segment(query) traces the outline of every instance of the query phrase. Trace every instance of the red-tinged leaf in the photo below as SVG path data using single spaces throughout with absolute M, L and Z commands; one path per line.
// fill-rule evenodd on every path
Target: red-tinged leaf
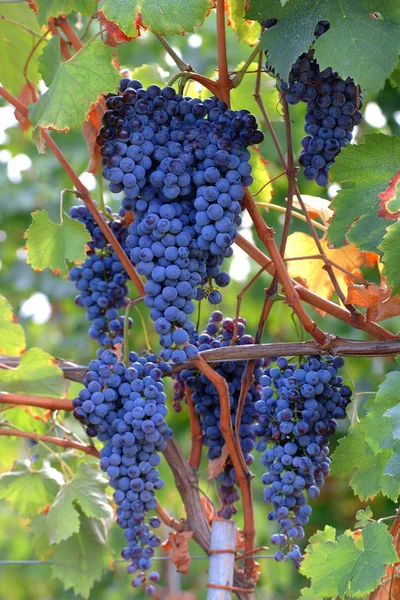
M 167 540 L 162 545 L 165 550 L 171 553 L 171 561 L 175 564 L 177 571 L 186 575 L 189 573 L 191 559 L 188 548 L 189 539 L 193 538 L 193 531 L 185 531 L 183 532 L 170 532 Z
M 350 284 L 348 291 L 346 302 L 358 306 L 367 307 L 367 311 L 366 316 L 368 321 L 373 321 L 378 322 L 396 316 L 400 314 L 400 295 L 390 297 L 390 290 L 385 287 L 380 287 L 375 284 L 361 285 Z
M 95 175 L 99 172 L 100 162 L 101 164 L 100 148 L 96 142 L 97 134 L 101 126 L 101 119 L 105 109 L 105 102 L 103 98 L 96 106 L 91 109 L 87 116 L 87 120 L 82 127 L 83 134 L 87 144 L 90 158 L 86 171 Z
M 244 18 L 245 11 L 248 3 L 244 0 L 226 0 L 225 7 L 228 19 L 228 25 L 232 27 L 232 28 L 238 36 L 240 41 L 247 43 L 251 46 L 255 45 L 258 41 L 261 30 L 260 24 L 256 21 L 249 20 Z
M 39 100 L 39 94 L 35 86 L 32 83 L 26 82 L 22 88 L 18 96 L 18 100 L 22 103 L 26 105 L 33 104 Z M 15 118 L 19 121 L 21 130 L 24 131 L 28 130 L 30 128 L 31 124 L 28 118 L 17 108 L 16 108 L 14 112 Z
M 35 2 L 32 0 L 27 0 L 29 6 L 35 13 L 36 15 L 38 12 L 38 8 L 36 2 Z
M 98 11 L 98 18 L 102 25 L 106 30 L 106 35 L 105 44 L 115 48 L 119 44 L 124 43 L 132 40 L 139 36 L 140 36 L 140 26 L 138 20 L 134 20 L 136 28 L 136 34 L 131 36 L 125 34 L 119 26 L 113 21 L 107 19 L 102 11 Z
M 215 479 L 218 475 L 224 471 L 227 462 L 229 458 L 229 452 L 226 444 L 224 444 L 220 456 L 214 459 L 209 461 L 207 469 L 208 471 L 208 480 Z
M 391 179 L 388 186 L 385 191 L 378 194 L 380 201 L 378 216 L 391 220 L 396 220 L 400 218 L 400 198 L 397 194 L 397 186 L 400 180 L 400 169 Z

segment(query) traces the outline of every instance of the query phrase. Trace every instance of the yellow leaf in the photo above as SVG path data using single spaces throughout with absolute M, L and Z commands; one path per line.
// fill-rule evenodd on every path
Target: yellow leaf
M 327 272 L 324 268 L 324 262 L 320 259 L 312 259 L 307 257 L 319 254 L 316 244 L 312 237 L 300 232 L 296 232 L 288 237 L 285 256 L 289 258 L 300 257 L 306 257 L 304 260 L 288 261 L 287 266 L 288 270 L 291 277 L 301 280 L 309 289 L 323 297 L 329 299 L 334 294 L 334 288 Z M 328 248 L 328 243 L 325 237 L 321 239 L 322 247 L 328 259 L 353 274 L 362 276 L 359 267 L 366 264 L 370 264 L 370 257 L 364 252 L 360 251 L 358 247 L 353 244 L 349 244 L 343 248 L 335 249 Z M 342 291 L 346 296 L 348 286 L 352 280 L 350 276 L 337 268 L 333 267 L 334 274 Z

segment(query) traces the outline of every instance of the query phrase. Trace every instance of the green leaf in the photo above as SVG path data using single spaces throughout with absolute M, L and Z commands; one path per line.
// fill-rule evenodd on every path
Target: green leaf
M 314 540 L 315 535 L 310 540 L 305 557 L 301 564 L 300 571 L 312 580 L 312 591 L 325 597 L 338 597 L 343 598 L 347 595 L 354 596 L 364 595 L 373 590 L 379 583 L 385 572 L 386 565 L 391 564 L 397 560 L 397 554 L 393 545 L 392 537 L 383 523 L 369 523 L 364 528 L 360 537 L 356 540 L 350 535 L 345 534 L 340 536 L 335 540 L 331 538 Z
M 0 295 L 0 354 L 9 355 L 21 354 L 26 349 L 26 340 L 24 331 L 22 327 L 17 321 L 17 319 L 6 299 Z
M 321 596 L 314 593 L 313 592 L 311 588 L 302 588 L 301 593 L 299 600 L 323 600 Z
M 246 0 L 226 0 L 226 9 L 228 17 L 228 23 L 238 36 L 240 41 L 254 46 L 258 41 L 261 30 L 260 25 L 255 21 L 250 21 L 245 19 L 245 7 L 247 3 Z
M 46 531 L 46 519 L 47 515 L 44 513 L 38 515 L 32 519 L 30 525 L 31 533 L 30 538 L 30 542 L 35 552 L 39 557 L 40 559 L 44 560 L 50 553 L 52 551 Z
M 4 474 L 0 476 L 0 498 L 8 501 L 18 513 L 26 517 L 33 517 L 42 511 L 46 506 L 52 502 L 58 491 L 59 486 L 63 484 L 63 478 L 59 471 L 49 466 L 45 466 L 37 471 L 29 470 L 25 468 Z
M 361 509 L 357 511 L 356 516 L 357 522 L 356 520 L 355 528 L 360 528 L 364 527 L 373 520 L 373 513 L 370 507 L 368 505 L 365 509 Z
M 258 64 L 254 62 L 248 68 L 249 73 L 245 74 L 239 86 L 231 91 L 231 101 L 232 109 L 239 110 L 245 106 L 258 120 L 259 126 L 263 118 L 260 109 L 253 96 L 255 88 L 257 74 Z M 281 121 L 281 116 L 278 111 L 279 105 L 279 97 L 275 80 L 267 74 L 262 75 L 260 93 L 266 110 L 272 122 L 273 121 Z M 240 71 L 244 64 L 244 61 L 237 65 L 235 71 Z
M 336 587 L 331 576 L 326 572 L 325 567 L 335 543 L 336 529 L 328 525 L 321 531 L 319 531 L 310 538 L 300 568 L 301 573 L 312 580 L 311 592 L 319 594 L 323 590 L 323 597 L 334 597 L 336 593 Z
M 400 170 L 400 139 L 394 136 L 388 136 L 381 134 L 365 135 L 365 143 L 357 145 L 349 145 L 341 151 L 331 171 L 332 180 L 340 184 L 342 188 L 332 202 L 331 207 L 335 213 L 331 220 L 328 232 L 328 241 L 335 246 L 344 246 L 345 240 L 356 245 L 363 250 L 376 252 L 386 232 L 386 228 L 391 222 L 379 216 L 380 202 L 379 194 L 386 190 L 392 178 Z
M 391 447 L 394 452 L 388 461 L 386 465 L 384 470 L 384 474 L 393 478 L 400 479 L 400 443 L 396 443 Z
M 44 81 L 49 88 L 56 74 L 58 68 L 58 64 L 60 60 L 60 41 L 58 36 L 53 36 L 46 45 L 39 60 L 39 69 Z
M 394 478 L 384 474 L 385 467 L 392 454 L 391 450 L 383 449 L 375 453 L 365 441 L 365 420 L 350 428 L 349 433 L 339 440 L 338 446 L 332 457 L 331 474 L 336 475 L 344 475 L 351 474 L 350 484 L 354 491 L 361 499 L 366 500 L 375 496 L 380 492 L 395 501 L 400 493 L 400 481 Z
M 100 0 L 98 7 L 109 21 L 114 21 L 127 36 L 137 37 L 137 21 L 140 16 L 140 22 L 147 28 L 156 33 L 163 34 L 181 34 L 186 31 L 193 32 L 195 26 L 202 25 L 208 12 L 214 5 L 212 0 Z
M 400 222 L 399 220 L 388 227 L 379 248 L 383 252 L 382 261 L 384 265 L 383 274 L 387 279 L 388 284 L 392 289 L 392 294 L 396 295 L 400 294 L 400 272 L 398 263 L 400 254 Z
M 368 400 L 365 404 L 365 408 L 368 412 L 364 419 L 365 425 L 366 442 L 370 446 L 372 450 L 377 451 L 383 447 L 388 447 L 385 441 L 392 438 L 393 432 L 393 424 L 390 418 L 387 418 L 389 410 L 400 402 L 400 371 L 395 371 L 387 374 L 385 380 L 381 383 L 375 396 Z
M 99 580 L 103 572 L 109 565 L 112 555 L 111 549 L 107 544 L 107 527 L 104 521 L 89 518 L 81 513 L 79 533 L 75 533 L 66 540 L 55 546 L 53 561 L 53 576 L 61 581 L 65 589 L 73 588 L 75 594 L 79 594 L 87 598 L 94 582 Z
M 101 94 L 112 92 L 117 89 L 120 76 L 112 61 L 113 48 L 105 45 L 98 38 L 87 44 L 68 61 L 59 63 L 56 72 L 49 88 L 36 104 L 30 106 L 30 120 L 34 125 L 64 131 L 81 126 L 92 104 L 96 102 Z
M 251 18 L 256 15 L 262 18 L 277 18 L 278 22 L 275 26 L 265 31 L 262 37 L 262 47 L 268 50 L 268 61 L 286 82 L 292 65 L 302 53 L 307 52 L 314 41 L 314 30 L 317 23 L 322 20 L 329 20 L 331 28 L 314 42 L 315 56 L 323 70 L 330 66 L 344 78 L 350 75 L 368 96 L 374 96 L 384 85 L 385 81 L 396 66 L 400 49 L 400 9 L 393 6 L 392 0 L 381 0 L 377 3 L 372 0 L 320 0 L 316 5 L 315 0 L 292 0 L 283 7 L 278 7 L 276 0 L 252 0 L 247 16 Z M 384 19 L 373 19 L 369 14 L 378 9 Z
M 156 62 L 151 64 L 144 64 L 134 69 L 131 73 L 131 78 L 139 80 L 145 88 L 153 84 L 156 84 L 162 87 L 166 85 L 167 78 L 163 75 L 163 71 L 161 67 Z
M 67 15 L 74 11 L 82 14 L 86 16 L 92 16 L 96 6 L 96 0 L 35 0 L 38 7 L 38 18 L 41 25 L 45 25 L 50 17 L 57 17 L 61 15 Z
M 90 241 L 90 236 L 83 223 L 73 219 L 64 213 L 62 223 L 57 224 L 50 220 L 49 216 L 46 210 L 32 212 L 32 222 L 25 235 L 27 239 L 27 263 L 32 265 L 32 268 L 37 271 L 41 271 L 46 268 L 52 269 L 56 273 L 64 277 L 68 274 L 67 262 L 83 262 L 86 258 L 85 244 Z
M 20 363 L 18 367 L 12 369 L 0 370 L 0 388 L 2 391 L 32 395 L 59 398 L 63 396 L 65 392 L 65 383 L 62 370 L 56 365 L 53 357 L 49 354 L 38 348 L 34 348 L 25 352 L 21 357 Z
M 0 20 L 0 80 L 3 86 L 15 95 L 18 95 L 26 81 L 23 72 L 25 64 L 33 47 L 37 43 L 39 38 L 33 35 L 29 32 L 6 20 Z M 19 22 L 41 35 L 41 31 L 34 13 L 29 7 L 27 2 L 20 3 L 1 4 L 0 14 L 5 17 L 14 21 Z M 31 83 L 35 84 L 40 80 L 40 75 L 38 69 L 38 59 L 41 48 L 45 43 L 44 41 L 29 62 L 27 73 L 27 78 Z
M 79 512 L 83 512 L 87 517 L 100 518 L 112 518 L 113 513 L 106 496 L 105 489 L 107 482 L 102 476 L 97 468 L 90 464 L 81 463 L 73 479 L 61 487 L 47 515 L 47 533 L 50 543 L 59 543 L 79 531 L 80 522 L 79 517 Z

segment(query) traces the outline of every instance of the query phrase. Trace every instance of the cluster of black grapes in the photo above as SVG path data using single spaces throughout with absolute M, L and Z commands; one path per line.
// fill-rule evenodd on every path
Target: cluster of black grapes
M 352 78 L 348 77 L 344 80 L 329 67 L 322 71 L 314 57 L 314 52 L 312 48 L 309 52 L 300 56 L 291 69 L 288 82 L 280 81 L 280 90 L 286 94 L 286 99 L 289 104 L 296 104 L 301 101 L 306 102 L 307 108 L 304 128 L 307 134 L 302 140 L 302 149 L 299 159 L 299 163 L 304 169 L 304 177 L 309 180 L 315 180 L 321 186 L 327 185 L 329 170 L 338 154 L 344 146 L 352 140 L 352 132 L 355 126 L 361 123 L 362 115 L 359 109 L 362 107 L 362 96 Z M 314 34 L 316 38 L 323 34 L 329 29 L 330 25 L 328 21 L 320 21 L 316 26 Z M 262 23 L 267 30 L 277 24 L 277 19 L 270 19 Z M 269 67 L 267 59 L 267 69 L 270 72 L 274 70 Z
M 255 117 L 246 110 L 233 111 L 223 102 L 211 97 L 203 101 L 178 94 L 169 86 L 162 89 L 154 84 L 143 90 L 140 81 L 123 78 L 120 83 L 119 95 L 109 95 L 106 101 L 107 108 L 97 140 L 103 160 L 103 173 L 113 193 L 123 192 L 121 215 L 133 210 L 134 216 L 126 243 L 130 251 L 130 257 L 138 272 L 146 277 L 145 300 L 163 348 L 160 357 L 178 363 L 195 357 L 197 351 L 194 345 L 187 343 L 194 327 L 187 317 L 195 310 L 193 300 L 200 300 L 206 296 L 211 304 L 219 304 L 222 294 L 213 286 L 223 287 L 229 284 L 229 275 L 220 269 L 224 258 L 231 256 L 233 244 L 241 218 L 243 187 L 252 183 L 248 146 L 262 141 L 264 135 L 258 130 Z
M 85 206 L 71 207 L 70 213 L 71 217 L 83 223 L 91 236 L 91 240 L 88 244 L 87 257 L 83 264 L 75 266 L 70 270 L 69 279 L 74 282 L 79 293 L 75 300 L 76 304 L 86 309 L 86 317 L 91 323 L 88 333 L 89 337 L 98 341 L 100 345 L 106 348 L 112 348 L 123 341 L 124 317 L 119 315 L 120 309 L 124 307 L 128 291 L 126 270 L 103 235 L 99 227 L 88 210 Z M 105 219 L 120 243 L 124 246 L 127 235 L 127 229 L 113 216 L 110 209 Z M 132 326 L 131 318 L 128 325 Z
M 264 499 L 266 503 L 272 503 L 273 508 L 267 519 L 278 522 L 280 532 L 271 536 L 271 544 L 283 546 L 274 556 L 277 561 L 291 559 L 298 567 L 301 559 L 301 552 L 294 540 L 304 538 L 303 526 L 308 522 L 312 509 L 307 503 L 306 493 L 311 500 L 319 496 L 319 490 L 329 472 L 330 464 L 328 443 L 337 426 L 337 419 L 346 418 L 346 408 L 350 402 L 351 389 L 343 383 L 343 379 L 337 372 L 344 364 L 342 357 L 323 356 L 311 356 L 299 364 L 290 364 L 285 357 L 278 358 L 275 366 L 267 368 L 260 380 L 263 395 L 254 405 L 257 415 L 257 423 L 252 426 L 252 435 L 257 438 L 256 449 L 263 453 L 261 461 L 268 471 L 261 477 L 265 486 Z
M 137 575 L 131 584 L 135 587 L 144 586 L 147 595 L 153 595 L 155 591 L 153 584 L 159 580 L 159 574 L 151 570 L 153 553 L 162 541 L 152 530 L 161 525 L 158 517 L 148 517 L 148 512 L 156 508 L 155 491 L 161 489 L 164 485 L 157 468 L 160 461 L 159 453 L 165 449 L 165 441 L 173 435 L 165 420 L 167 409 L 162 377 L 170 373 L 171 367 L 150 354 L 140 357 L 132 351 L 129 357 L 129 367 L 119 360 L 115 352 L 101 348 L 97 353 L 97 358 L 91 361 L 84 380 L 84 387 L 73 402 L 73 415 L 86 426 L 88 435 L 106 443 L 101 452 L 100 468 L 109 476 L 111 486 L 115 489 L 114 498 L 117 507 L 117 523 L 124 529 L 127 545 L 122 552 L 122 557 L 130 562 L 127 568 L 128 572 Z
M 215 385 L 203 374 L 194 371 L 189 368 L 181 372 L 175 386 L 175 401 L 178 405 L 182 397 L 182 386 L 185 385 L 193 391 L 192 398 L 196 412 L 199 416 L 201 426 L 203 433 L 203 442 L 207 449 L 207 457 L 211 460 L 220 457 L 224 443 L 220 426 L 220 399 Z M 255 435 L 251 427 L 257 416 L 255 404 L 261 397 L 261 389 L 259 382 L 262 373 L 263 359 L 256 362 L 254 373 L 254 381 L 248 392 L 244 403 L 239 433 L 239 438 L 245 461 L 250 466 L 253 462 L 252 452 L 255 442 Z M 209 320 L 205 331 L 195 336 L 195 343 L 199 351 L 231 345 L 234 332 L 234 319 L 224 318 L 220 311 L 214 311 Z M 242 377 L 246 367 L 246 361 L 232 361 L 215 364 L 215 371 L 224 378 L 228 385 L 230 398 L 232 424 L 234 429 L 240 393 Z M 217 478 L 220 483 L 219 494 L 221 502 L 221 509 L 217 512 L 220 517 L 228 519 L 237 512 L 234 504 L 239 498 L 235 485 L 236 481 L 235 471 L 229 460 L 224 470 Z M 246 334 L 246 321 L 240 317 L 237 326 L 237 334 L 236 345 L 243 345 L 255 343 L 251 335 Z

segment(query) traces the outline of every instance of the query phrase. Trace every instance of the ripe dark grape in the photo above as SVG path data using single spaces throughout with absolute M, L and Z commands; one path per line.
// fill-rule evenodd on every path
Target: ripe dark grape
M 75 282 L 79 295 L 75 298 L 76 305 L 86 308 L 86 317 L 91 323 L 88 333 L 90 338 L 97 340 L 100 345 L 110 348 L 123 341 L 124 316 L 120 316 L 119 312 L 125 305 L 126 297 L 128 293 L 127 280 L 127 275 L 121 263 L 111 247 L 107 242 L 99 227 L 85 206 L 71 207 L 70 216 L 83 223 L 93 239 L 88 243 L 87 258 L 83 264 L 75 266 L 70 270 L 69 279 Z M 127 235 L 127 229 L 111 215 L 110 209 L 105 219 L 119 242 L 124 246 Z M 128 325 L 132 326 L 131 318 Z
M 117 523 L 124 529 L 127 545 L 122 551 L 122 557 L 130 562 L 127 569 L 130 574 L 138 574 L 132 584 L 136 587 L 145 587 L 146 594 L 153 595 L 154 587 L 150 584 L 158 582 L 159 574 L 153 571 L 146 575 L 152 566 L 152 557 L 161 540 L 152 530 L 160 526 L 160 520 L 156 517 L 149 517 L 148 513 L 156 507 L 155 492 L 163 487 L 163 481 L 159 476 L 157 466 L 160 462 L 159 453 L 163 451 L 167 440 L 173 435 L 165 420 L 167 409 L 162 377 L 170 371 L 170 367 L 164 363 L 160 363 L 154 355 L 139 356 L 132 352 L 129 357 L 129 367 L 119 361 L 117 355 L 111 350 L 98 349 L 96 360 L 91 361 L 84 382 L 85 386 L 73 402 L 75 417 L 86 426 L 88 434 L 106 443 L 100 452 L 100 467 L 107 475 L 114 490 L 114 500 L 117 505 Z
M 195 308 L 194 301 L 207 297 L 212 305 L 221 302 L 221 293 L 215 288 L 228 286 L 230 276 L 221 269 L 224 259 L 232 255 L 232 245 L 240 224 L 244 187 L 252 183 L 248 146 L 262 141 L 263 135 L 257 128 L 256 119 L 246 110 L 232 111 L 225 103 L 210 97 L 204 102 L 177 94 L 172 87 L 149 86 L 145 91 L 139 82 L 126 81 L 125 77 L 120 86 L 121 96 L 109 97 L 101 137 L 104 177 L 109 180 L 110 192 L 124 192 L 120 216 L 128 210 L 134 212 L 134 221 L 130 227 L 127 243 L 131 259 L 139 274 L 146 278 L 146 303 L 163 347 L 161 358 L 181 362 L 195 355 L 195 346 L 172 340 L 172 334 L 182 328 L 190 335 L 195 325 L 189 319 Z M 104 139 L 104 127 L 108 133 Z M 124 133 L 130 131 L 129 139 Z
M 207 457 L 211 460 L 218 458 L 221 454 L 224 442 L 220 429 L 220 399 L 216 388 L 205 375 L 192 370 L 186 369 L 176 376 L 174 391 L 174 406 L 180 408 L 180 401 L 184 398 L 184 385 L 193 390 L 192 397 L 196 412 L 199 416 L 203 435 L 203 442 L 207 449 Z M 239 437 L 245 459 L 248 465 L 252 465 L 253 459 L 251 452 L 254 447 L 255 436 L 250 428 L 256 417 L 254 405 L 261 397 L 261 389 L 259 383 L 264 361 L 260 360 L 256 364 L 254 375 L 254 381 L 249 390 L 244 404 L 239 433 Z M 232 341 L 234 330 L 234 319 L 224 318 L 221 312 L 214 310 L 205 330 L 199 334 L 194 333 L 194 342 L 200 351 L 229 345 Z M 241 379 L 246 367 L 246 361 L 234 361 L 213 365 L 217 372 L 226 380 L 229 388 L 232 422 L 234 428 L 241 386 Z M 234 504 L 239 498 L 236 488 L 236 476 L 230 460 L 218 478 L 220 484 L 219 493 L 221 505 L 218 515 L 227 519 L 237 512 Z M 238 323 L 236 344 L 240 345 L 253 343 L 253 338 L 245 332 L 245 319 L 239 318 Z
M 330 68 L 321 70 L 314 56 L 314 50 L 310 49 L 308 53 L 303 54 L 293 65 L 289 75 L 288 82 L 279 81 L 280 90 L 286 94 L 286 99 L 289 104 L 296 104 L 301 101 L 306 103 L 307 107 L 304 129 L 308 135 L 302 142 L 303 147 L 299 159 L 299 164 L 305 168 L 304 173 L 305 178 L 309 180 L 315 180 L 319 186 L 327 186 L 329 171 L 336 157 L 344 146 L 352 140 L 352 131 L 362 120 L 360 109 L 362 105 L 362 95 L 352 79 L 348 77 L 344 80 Z M 329 21 L 320 21 L 316 26 L 314 33 L 315 39 L 327 32 L 330 26 Z M 262 23 L 266 29 L 275 26 L 277 22 L 274 18 Z M 274 70 L 269 66 L 267 61 L 266 70 L 274 75 Z
M 276 366 L 267 368 L 261 378 L 262 396 L 255 404 L 259 422 L 251 427 L 253 435 L 259 439 L 255 448 L 263 453 L 261 463 L 268 469 L 261 479 L 265 486 L 264 501 L 273 505 L 273 509 L 268 514 L 268 519 L 278 522 L 280 533 L 271 537 L 271 544 L 282 546 L 286 554 L 280 550 L 274 555 L 277 561 L 292 559 L 296 566 L 300 565 L 301 557 L 300 549 L 293 541 L 304 537 L 304 525 L 308 522 L 312 509 L 307 503 L 307 496 L 312 500 L 318 498 L 320 488 L 329 472 L 329 439 L 335 432 L 338 420 L 346 417 L 345 409 L 350 402 L 351 390 L 343 384 L 343 378 L 337 373 L 344 363 L 343 358 L 328 356 L 310 356 L 304 363 L 292 364 L 284 357 L 277 358 Z

